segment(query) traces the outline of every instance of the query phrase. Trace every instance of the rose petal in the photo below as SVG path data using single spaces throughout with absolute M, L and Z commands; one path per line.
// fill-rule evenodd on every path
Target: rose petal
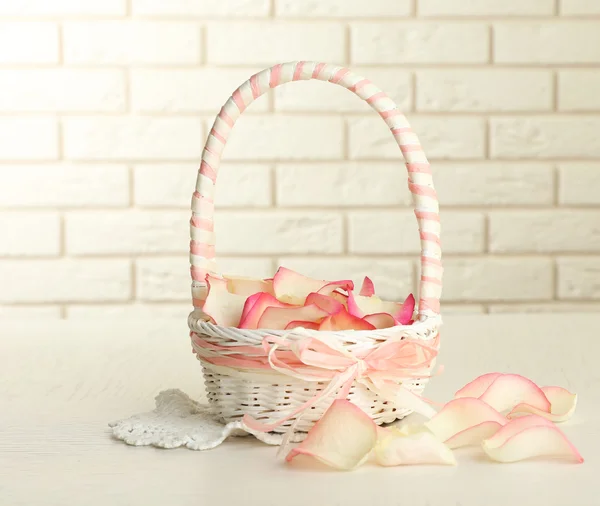
M 376 461 L 381 465 L 386 466 L 432 464 L 457 465 L 452 451 L 433 434 L 422 426 L 411 426 L 400 429 L 394 428 L 380 430 L 375 450 Z
M 309 432 L 305 440 L 296 448 L 290 451 L 286 458 L 288 462 L 298 455 L 302 454 L 310 456 L 334 468 L 348 470 L 355 468 L 366 459 L 377 441 L 377 430 L 375 424 L 368 415 L 348 400 L 336 400 Z
M 494 422 L 498 428 L 508 423 L 507 419 L 486 403 L 481 400 L 474 398 L 459 398 L 448 402 L 435 416 L 424 424 L 442 441 L 448 443 L 450 439 L 460 434 L 462 436 L 455 441 L 458 442 L 476 440 L 476 434 L 480 431 L 475 431 L 472 435 L 462 433 L 479 425 L 485 422 Z
M 562 422 L 570 419 L 575 410 L 577 402 L 577 394 L 573 394 L 564 388 L 555 386 L 543 387 L 541 389 L 549 401 L 551 405 L 549 413 L 525 403 L 521 403 L 514 407 L 511 412 L 506 417 L 513 418 L 522 414 L 530 413 L 539 415 L 553 422 Z
M 327 312 L 312 303 L 311 305 L 299 307 L 269 307 L 265 309 L 258 323 L 257 328 L 276 330 L 284 330 L 290 322 L 298 320 L 315 322 L 327 316 Z
M 313 292 L 318 292 L 324 295 L 329 295 L 338 288 L 353 289 L 353 282 L 348 280 L 330 282 L 311 278 L 302 275 L 284 267 L 280 267 L 275 275 L 273 279 L 273 288 L 276 298 L 283 302 L 298 305 L 304 305 L 307 296 Z
M 529 415 L 522 417 L 516 418 L 503 427 L 493 436 L 482 443 L 483 450 L 491 459 L 501 462 L 513 462 L 536 457 L 562 457 L 571 458 L 581 463 L 583 459 L 575 447 L 571 444 L 563 433 L 551 421 L 536 415 Z
M 315 322 L 303 321 L 291 321 L 285 328 L 284 330 L 289 330 L 300 327 L 313 330 L 318 330 L 319 328 L 319 323 Z
M 342 310 L 335 314 L 329 316 L 323 320 L 319 327 L 319 331 L 330 331 L 353 330 L 374 330 L 375 326 L 368 322 L 360 318 L 358 318 L 352 315 L 345 310 Z
M 415 306 L 415 299 L 413 294 L 409 294 L 398 313 L 395 314 L 394 317 L 397 321 L 399 323 L 403 325 L 407 325 L 411 323 L 413 319 Z
M 246 302 L 244 310 L 245 314 L 244 318 L 240 320 L 239 328 L 244 329 L 257 329 L 259 321 L 266 309 L 270 307 L 282 308 L 291 307 L 289 304 L 282 303 L 273 296 L 267 293 L 261 293 L 252 304 L 251 300 L 254 296 L 249 297 Z M 247 306 L 249 310 L 245 311 Z
M 374 285 L 370 278 L 365 276 L 359 295 L 369 297 L 375 294 Z
M 392 315 L 385 313 L 376 313 L 364 317 L 363 320 L 373 325 L 376 329 L 380 329 L 392 327 L 396 325 L 396 322 Z
M 263 292 L 259 292 L 249 296 L 246 300 L 244 304 L 244 305 L 240 319 L 240 322 L 243 322 L 246 318 L 248 314 L 248 313 L 253 307 L 257 300 L 261 297 L 262 293 Z
M 348 295 L 341 293 L 337 291 L 333 291 L 329 296 L 339 302 L 343 305 L 346 310 L 347 308 Z
M 386 313 L 393 316 L 397 323 L 405 325 L 411 321 L 413 316 L 415 301 L 413 295 L 409 295 L 403 304 L 383 300 L 374 295 L 369 297 L 354 294 L 352 291 L 349 291 L 348 300 L 348 311 L 354 316 L 361 318 L 373 314 Z
M 486 421 L 474 426 L 459 432 L 444 442 L 448 447 L 452 449 L 461 447 L 481 444 L 483 440 L 491 437 L 503 426 L 499 423 L 494 421 Z
M 203 305 L 202 310 L 218 325 L 226 327 L 236 327 L 240 321 L 245 302 L 245 297 L 238 295 L 229 293 L 226 280 L 211 275 L 207 275 L 206 280 L 208 287 L 208 295 Z
M 306 299 L 305 305 L 313 304 L 324 310 L 330 314 L 334 314 L 344 309 L 343 304 L 331 296 L 328 296 L 317 293 L 310 293 Z
M 529 379 L 519 375 L 513 374 L 502 374 L 495 379 L 487 389 L 479 398 L 500 412 L 510 410 L 520 403 L 525 403 L 543 411 L 550 412 L 550 403 L 541 389 Z
M 470 397 L 479 398 L 502 373 L 495 372 L 493 373 L 488 373 L 480 376 L 466 385 L 455 393 L 455 398 Z
M 227 281 L 227 287 L 230 293 L 232 293 L 247 297 L 260 292 L 270 293 L 270 294 L 274 295 L 273 288 L 273 281 L 245 277 L 229 276 L 223 276 Z

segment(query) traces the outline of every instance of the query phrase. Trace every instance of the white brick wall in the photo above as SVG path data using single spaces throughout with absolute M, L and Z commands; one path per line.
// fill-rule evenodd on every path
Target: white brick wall
M 445 266 L 444 309 L 448 312 L 600 311 L 600 2 L 593 0 L 229 0 L 29 0 L 0 2 L 0 277 L 0 318 L 109 318 L 185 317 L 189 309 L 188 212 L 203 142 L 216 112 L 236 86 L 266 65 L 297 59 L 316 59 L 349 66 L 385 89 L 405 112 L 433 163 L 434 178 L 441 202 Z M 369 274 L 385 297 L 400 298 L 417 289 L 419 243 L 401 155 L 383 122 L 357 97 L 325 82 L 293 83 L 258 99 L 240 120 L 227 147 L 216 193 L 217 250 L 223 271 L 235 274 L 269 276 L 280 263 L 314 276 L 356 279 Z

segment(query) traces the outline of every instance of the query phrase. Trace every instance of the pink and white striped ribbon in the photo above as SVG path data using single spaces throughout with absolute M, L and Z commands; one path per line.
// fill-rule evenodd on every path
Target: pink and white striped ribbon
M 419 310 L 420 316 L 431 316 L 439 314 L 442 283 L 439 206 L 436 192 L 434 188 L 430 166 L 417 137 L 413 132 L 406 118 L 398 109 L 394 101 L 367 79 L 352 73 L 349 69 L 322 63 L 300 61 L 280 64 L 254 75 L 236 90 L 220 110 L 209 133 L 203 152 L 192 203 L 190 259 L 192 279 L 192 296 L 196 306 L 206 298 L 206 273 L 217 274 L 215 255 L 214 210 L 214 189 L 224 147 L 235 123 L 245 109 L 257 98 L 272 88 L 291 81 L 316 79 L 337 84 L 351 91 L 370 105 L 387 124 L 405 159 L 408 172 L 408 187 L 412 194 L 421 239 L 421 268 Z

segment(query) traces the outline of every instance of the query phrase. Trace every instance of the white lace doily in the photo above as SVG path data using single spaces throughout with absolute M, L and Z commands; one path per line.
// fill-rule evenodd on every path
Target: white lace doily
M 251 434 L 263 442 L 273 445 L 280 445 L 284 436 L 280 434 L 255 432 L 248 428 L 240 421 L 223 424 L 212 415 L 208 404 L 200 404 L 178 389 L 172 389 L 158 393 L 156 400 L 156 408 L 152 411 L 135 415 L 109 424 L 115 437 L 130 445 L 137 446 L 153 446 L 163 448 L 175 448 L 183 446 L 193 450 L 205 450 L 214 448 L 219 445 L 230 436 L 243 436 Z M 305 434 L 295 434 L 289 442 L 299 442 L 304 438 Z

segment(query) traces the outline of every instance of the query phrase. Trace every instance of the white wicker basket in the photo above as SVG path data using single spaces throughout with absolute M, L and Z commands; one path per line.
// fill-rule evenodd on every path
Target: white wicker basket
M 438 205 L 429 165 L 417 138 L 393 101 L 369 81 L 343 68 L 321 63 L 307 62 L 292 62 L 274 66 L 253 76 L 233 93 L 216 118 L 205 145 L 192 203 L 191 236 L 192 293 L 195 309 L 188 318 L 194 349 L 203 366 L 208 398 L 218 416 L 225 422 L 236 421 L 247 415 L 267 424 L 275 424 L 328 387 L 324 381 L 308 381 L 287 375 L 275 370 L 248 371 L 219 367 L 203 359 L 200 341 L 218 346 L 223 356 L 231 355 L 250 346 L 261 347 L 266 338 L 284 336 L 287 342 L 314 337 L 336 343 L 345 350 L 361 354 L 378 347 L 392 339 L 418 339 L 437 347 L 440 323 L 439 308 L 442 275 Z M 414 324 L 371 331 L 353 331 L 323 332 L 301 329 L 291 331 L 253 330 L 220 327 L 204 320 L 200 306 L 206 295 L 205 277 L 207 273 L 218 274 L 215 258 L 215 239 L 213 227 L 214 186 L 224 146 L 235 122 L 248 105 L 270 89 L 290 81 L 316 79 L 337 84 L 351 91 L 371 105 L 388 125 L 405 158 L 421 239 L 421 273 L 419 295 L 419 315 Z M 347 397 L 380 424 L 391 422 L 408 414 L 409 410 L 391 398 L 383 398 L 362 382 L 354 381 Z M 294 429 L 300 432 L 307 432 L 331 403 L 323 400 L 303 412 Z M 419 395 L 426 384 L 432 365 L 396 382 Z M 274 432 L 285 433 L 294 420 L 294 416 L 274 428 Z

